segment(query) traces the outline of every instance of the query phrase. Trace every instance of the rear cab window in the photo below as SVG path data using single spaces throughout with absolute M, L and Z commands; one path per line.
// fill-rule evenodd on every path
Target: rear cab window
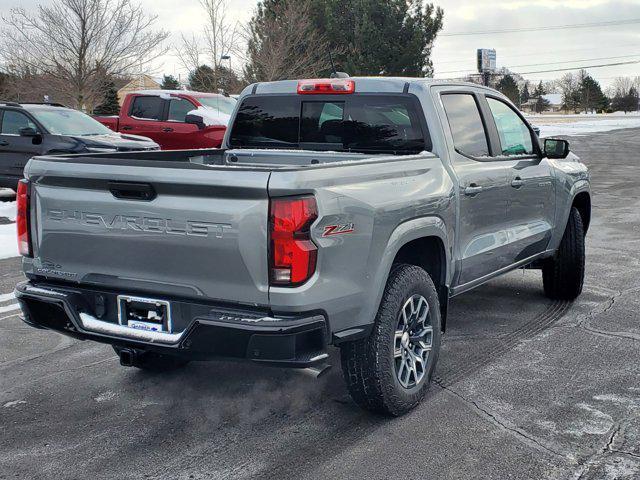
M 351 152 L 398 154 L 415 154 L 431 148 L 420 104 L 415 96 L 396 94 L 355 94 L 342 96 L 330 95 L 318 95 L 313 97 L 293 95 L 267 95 L 246 97 L 241 104 L 230 135 L 230 145 L 234 148 L 281 148 Z

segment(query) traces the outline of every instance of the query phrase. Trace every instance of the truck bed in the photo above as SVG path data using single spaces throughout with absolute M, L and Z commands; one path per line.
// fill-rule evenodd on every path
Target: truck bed
M 312 170 L 344 166 L 348 177 L 360 182 L 365 177 L 379 178 L 379 169 L 356 167 L 371 162 L 383 162 L 416 159 L 416 156 L 373 156 L 345 153 L 261 150 L 185 150 L 36 157 L 30 161 L 25 173 L 31 184 L 32 211 L 36 212 L 32 222 L 34 259 L 25 259 L 25 271 L 45 278 L 113 288 L 123 291 L 144 292 L 264 306 L 269 304 L 268 225 L 270 196 L 312 193 L 313 188 L 309 182 L 333 183 L 331 179 L 341 177 L 338 173 L 311 174 L 293 191 L 276 183 L 271 190 L 270 180 L 273 173 L 308 169 Z M 358 170 L 347 169 L 347 164 Z

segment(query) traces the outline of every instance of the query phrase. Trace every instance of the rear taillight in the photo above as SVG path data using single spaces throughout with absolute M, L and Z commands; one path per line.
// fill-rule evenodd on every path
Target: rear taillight
M 310 230 L 311 225 L 318 218 L 316 199 L 310 195 L 303 197 L 281 198 L 272 199 L 270 205 L 271 281 L 272 285 L 287 286 L 297 286 L 308 280 L 315 272 L 317 253 L 317 246 L 311 241 Z
M 315 79 L 313 80 L 300 80 L 298 83 L 297 94 L 351 94 L 355 92 L 355 80 L 337 79 Z
M 17 201 L 17 213 L 16 217 L 17 237 L 19 253 L 24 256 L 32 256 L 30 233 L 29 218 L 29 209 L 30 205 L 29 192 L 29 182 L 25 179 L 21 179 L 18 184 L 16 199 Z

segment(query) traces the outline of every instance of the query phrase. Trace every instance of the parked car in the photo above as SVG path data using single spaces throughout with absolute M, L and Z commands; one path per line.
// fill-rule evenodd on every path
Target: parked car
M 72 157 L 38 157 L 30 160 L 18 199 L 18 238 L 27 280 L 15 289 L 27 324 L 113 345 L 122 365 L 151 369 L 174 368 L 194 359 L 236 358 L 270 365 L 325 370 L 329 345 L 339 346 L 344 377 L 353 399 L 365 409 L 397 416 L 418 405 L 429 384 L 439 355 L 449 299 L 521 266 L 541 270 L 544 293 L 554 299 L 575 299 L 582 291 L 585 262 L 584 242 L 591 218 L 589 173 L 564 140 L 547 139 L 541 145 L 532 128 L 505 95 L 480 85 L 423 80 L 358 78 L 263 83 L 245 89 L 221 150 L 91 154 Z
M 237 103 L 236 99 L 218 94 L 186 91 L 152 90 L 146 90 L 128 94 L 125 98 L 119 116 L 96 116 L 95 118 L 113 131 L 139 134 L 150 138 L 157 142 L 163 150 L 210 148 L 220 147 L 231 115 Z
M 23 176 L 24 166 L 31 157 L 37 155 L 140 150 L 156 150 L 160 147 L 148 138 L 132 135 L 123 135 L 112 132 L 89 116 L 79 111 L 67 108 L 58 104 L 36 104 L 5 102 L 0 102 L 0 187 L 16 189 L 18 182 Z

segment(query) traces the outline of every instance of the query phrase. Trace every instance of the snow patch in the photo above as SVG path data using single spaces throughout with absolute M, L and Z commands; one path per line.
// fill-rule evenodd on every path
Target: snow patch
M 540 128 L 540 137 L 545 138 L 556 136 L 579 136 L 593 133 L 606 132 L 614 130 L 632 128 L 640 128 L 640 115 L 608 114 L 610 115 L 594 114 L 588 115 L 580 114 L 575 115 L 531 115 L 527 116 L 528 121 L 533 125 Z
M 98 403 L 102 402 L 112 400 L 116 397 L 116 393 L 109 391 L 107 391 L 100 394 L 93 399 Z
M 14 400 L 16 401 L 12 401 L 6 402 L 3 406 L 3 408 L 10 408 L 21 404 L 25 404 L 28 403 L 24 400 Z
M 0 203 L 0 217 L 5 217 L 14 222 L 16 218 L 16 201 L 13 202 L 8 202 Z
M 17 241 L 16 236 L 16 227 L 15 223 L 10 223 L 12 224 L 0 225 L 0 259 L 10 258 L 19 256 Z
M 202 117 L 203 121 L 206 126 L 228 126 L 231 116 L 223 113 L 215 109 L 210 108 L 202 106 L 188 112 L 187 115 L 197 115 Z

